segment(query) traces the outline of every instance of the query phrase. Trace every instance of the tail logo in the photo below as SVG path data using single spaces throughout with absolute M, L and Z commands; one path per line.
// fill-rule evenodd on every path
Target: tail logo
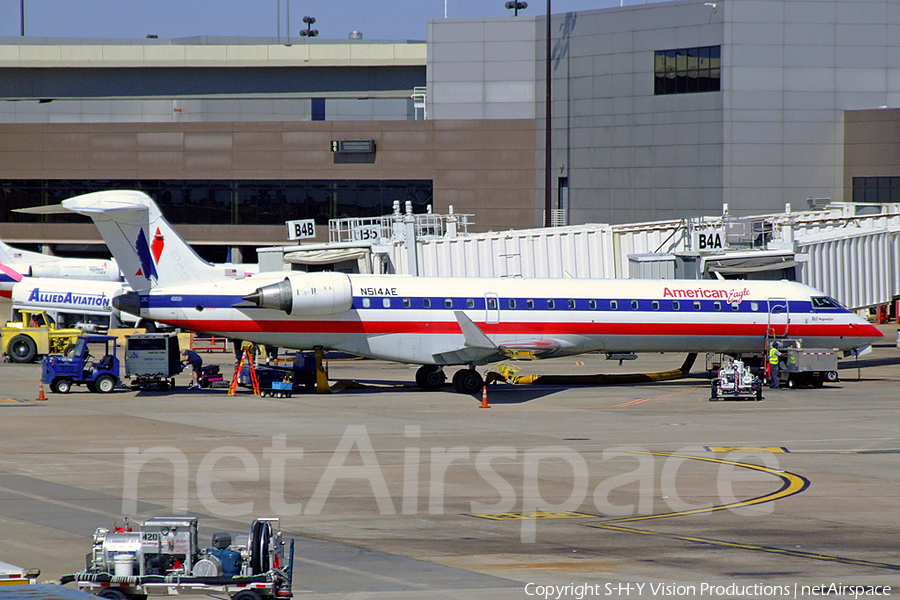
M 161 233 L 160 229 L 158 227 L 152 243 L 151 248 L 155 262 L 158 264 L 162 252 L 165 244 L 164 241 L 164 237 Z
M 149 280 L 151 277 L 158 280 L 158 275 L 151 251 L 149 246 L 143 229 L 140 229 L 135 245 L 135 249 L 142 267 L 135 274 Z M 160 235 L 158 247 L 160 252 L 156 252 L 157 242 L 154 238 L 154 253 L 157 257 L 161 253 L 163 243 Z

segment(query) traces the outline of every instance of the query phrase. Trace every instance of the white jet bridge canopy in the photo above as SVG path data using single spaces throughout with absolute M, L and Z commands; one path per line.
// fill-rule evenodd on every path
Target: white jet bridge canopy
M 791 278 L 819 289 L 852 309 L 884 305 L 900 295 L 900 204 L 840 203 L 811 205 L 816 210 L 792 211 L 789 204 L 783 213 L 737 218 L 730 217 L 725 206 L 721 216 L 619 225 L 598 224 L 471 234 L 465 232 L 466 215 L 403 215 L 397 210 L 377 223 L 377 240 L 352 242 L 345 239 L 327 244 L 260 249 L 261 270 L 291 268 L 289 264 L 323 264 L 357 257 L 360 272 L 412 274 L 442 277 L 602 278 L 654 277 L 683 279 L 700 278 Z M 353 236 L 364 231 L 358 219 L 332 227 Z M 652 266 L 652 260 L 665 261 L 665 268 Z M 370 252 L 366 257 L 359 257 L 360 248 Z M 320 252 L 334 249 L 334 255 Z

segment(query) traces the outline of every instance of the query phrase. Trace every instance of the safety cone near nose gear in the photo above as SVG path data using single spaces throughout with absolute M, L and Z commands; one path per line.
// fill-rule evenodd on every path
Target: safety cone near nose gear
M 34 400 L 37 401 L 47 401 L 47 399 L 44 393 L 43 384 L 41 380 L 40 387 L 39 396 Z
M 490 408 L 487 398 L 486 385 L 484 385 L 483 388 L 482 400 L 482 404 L 480 408 Z

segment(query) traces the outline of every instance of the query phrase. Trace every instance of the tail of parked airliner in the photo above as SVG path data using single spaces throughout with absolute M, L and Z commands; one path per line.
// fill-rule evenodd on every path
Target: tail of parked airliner
M 54 260 L 54 257 L 44 255 L 40 253 L 14 248 L 0 240 L 0 264 L 7 265 L 14 265 L 18 263 L 30 263 Z
M 175 231 L 164 217 L 155 202 L 142 191 L 114 190 L 96 192 L 74 197 L 63 201 L 62 205 L 65 209 L 89 216 L 94 222 L 129 284 L 136 292 L 147 291 L 156 287 L 220 281 L 226 278 L 226 274 L 219 268 L 203 260 L 194 251 Z

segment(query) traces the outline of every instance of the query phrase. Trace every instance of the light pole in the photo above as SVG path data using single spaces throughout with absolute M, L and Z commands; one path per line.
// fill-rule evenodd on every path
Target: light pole
M 523 10 L 527 8 L 527 3 L 523 1 L 509 1 L 504 4 L 506 9 L 514 10 L 514 16 L 517 16 L 519 10 Z
M 300 37 L 307 37 L 311 38 L 316 36 L 320 33 L 318 31 L 311 28 L 314 23 L 316 23 L 316 18 L 308 16 L 304 16 L 302 20 L 307 25 L 307 29 L 300 31 Z
M 551 227 L 552 194 L 551 171 L 551 151 L 552 147 L 551 124 L 552 111 L 551 106 L 552 95 L 551 90 L 551 0 L 547 0 L 546 19 L 546 68 L 545 125 L 545 206 L 544 227 Z

